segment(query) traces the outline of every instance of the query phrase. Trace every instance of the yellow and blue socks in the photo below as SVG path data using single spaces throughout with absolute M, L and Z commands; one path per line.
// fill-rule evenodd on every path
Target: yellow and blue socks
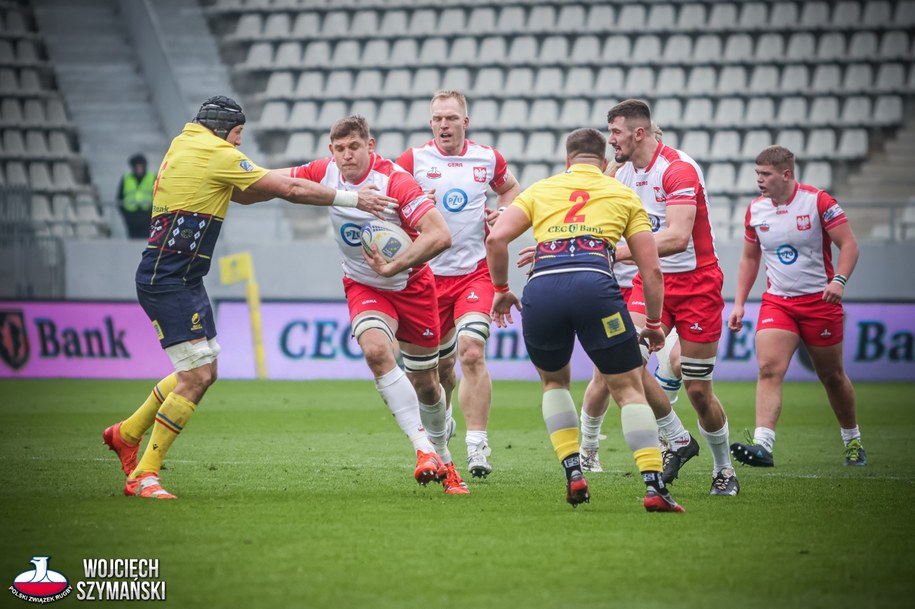
M 121 423 L 120 430 L 122 439 L 131 444 L 135 444 L 139 442 L 146 431 L 153 425 L 157 413 L 168 395 L 172 393 L 177 385 L 177 373 L 172 373 L 158 382 L 143 404 L 128 418 Z
M 567 480 L 571 480 L 572 475 L 576 472 L 581 473 L 580 462 L 578 430 L 578 418 L 575 404 L 570 392 L 566 389 L 553 389 L 544 392 L 542 400 L 542 414 L 555 452 L 565 471 Z
M 139 463 L 129 478 L 135 478 L 142 473 L 151 472 L 159 472 L 163 461 L 168 451 L 196 409 L 196 404 L 178 394 L 172 392 L 165 400 L 155 416 L 155 422 L 150 440 Z
M 634 457 L 637 466 L 646 485 L 660 493 L 666 493 L 664 484 L 661 478 L 661 471 L 663 467 L 661 453 L 658 444 L 658 426 L 651 408 L 646 404 L 631 403 L 621 407 L 621 423 L 625 440 Z

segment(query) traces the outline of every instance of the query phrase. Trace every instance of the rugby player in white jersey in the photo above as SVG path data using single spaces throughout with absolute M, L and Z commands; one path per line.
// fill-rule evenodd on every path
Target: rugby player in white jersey
M 709 201 L 701 169 L 687 154 L 657 141 L 651 132 L 651 116 L 649 106 L 641 100 L 630 99 L 619 103 L 608 111 L 609 144 L 615 150 L 615 161 L 623 163 L 614 176 L 639 195 L 651 221 L 665 282 L 664 306 L 660 320 L 646 319 L 642 279 L 635 276 L 629 308 L 635 324 L 643 327 L 661 323 L 666 334 L 675 326 L 679 335 L 683 384 L 699 419 L 700 432 L 708 444 L 713 462 L 711 496 L 736 496 L 739 491 L 739 484 L 730 459 L 727 418 L 723 406 L 712 388 L 712 378 L 723 321 L 722 273 L 718 262 L 709 212 Z M 664 479 L 667 484 L 676 478 L 682 465 L 699 453 L 699 443 L 692 438 L 667 400 L 653 401 L 648 398 L 657 418 L 660 434 L 669 447 L 664 453 Z M 631 255 L 624 244 L 616 249 L 616 261 L 624 261 Z
M 432 481 L 443 481 L 448 494 L 465 494 L 469 492 L 454 467 L 446 446 L 445 392 L 441 387 L 438 374 L 439 324 L 433 275 L 427 261 L 452 245 L 448 228 L 434 204 L 408 172 L 374 153 L 375 142 L 366 120 L 360 116 L 350 116 L 336 122 L 331 129 L 329 146 L 332 156 L 287 170 L 291 176 L 346 190 L 357 190 L 368 184 L 376 186 L 380 192 L 396 199 L 399 205 L 397 216 L 391 220 L 403 229 L 414 242 L 391 261 L 385 261 L 374 245 L 371 255 L 365 252 L 360 239 L 360 227 L 373 216 L 354 208 L 333 208 L 330 213 L 337 245 L 343 255 L 344 285 L 354 335 L 374 376 L 376 388 L 416 452 L 417 460 L 414 477 L 423 486 Z M 396 357 L 399 346 L 406 373 L 397 364 Z
M 491 452 L 487 431 L 492 399 L 491 379 L 486 365 L 486 342 L 490 333 L 490 315 L 494 294 L 487 262 L 484 242 L 489 230 L 487 222 L 497 213 L 485 205 L 490 188 L 496 193 L 499 206 L 509 205 L 521 189 L 501 154 L 492 148 L 465 138 L 469 120 L 465 96 L 460 91 L 440 90 L 431 99 L 431 126 L 434 138 L 421 146 L 407 150 L 396 161 L 428 191 L 434 191 L 437 207 L 445 219 L 452 235 L 452 246 L 429 262 L 435 276 L 441 326 L 440 376 L 447 395 L 449 434 L 453 433 L 454 423 L 451 417 L 452 394 L 456 385 L 455 362 L 460 361 L 462 377 L 458 391 L 458 401 L 465 417 L 468 471 L 475 477 L 486 477 L 493 470 L 487 459 Z
M 768 286 L 763 295 L 756 327 L 756 352 L 759 370 L 756 394 L 756 427 L 752 442 L 731 445 L 732 455 L 743 464 L 762 467 L 774 467 L 773 449 L 776 424 L 781 411 L 783 381 L 791 358 L 803 341 L 839 424 L 844 447 L 844 465 L 863 466 L 867 461 L 856 416 L 856 394 L 843 366 L 843 298 L 846 283 L 854 270 L 859 254 L 857 242 L 843 210 L 830 194 L 813 186 L 798 183 L 795 177 L 794 153 L 781 146 L 769 146 L 756 157 L 757 185 L 762 195 L 748 205 L 745 222 L 745 242 L 739 265 L 735 303 L 727 324 L 732 331 L 742 331 L 745 303 L 759 271 L 760 261 L 764 259 Z M 835 272 L 832 261 L 831 243 L 837 244 L 840 254 Z

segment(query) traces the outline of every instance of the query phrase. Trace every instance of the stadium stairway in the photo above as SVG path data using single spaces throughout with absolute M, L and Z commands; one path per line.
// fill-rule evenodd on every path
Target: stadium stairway
M 60 89 L 66 100 L 79 135 L 83 154 L 88 163 L 91 177 L 102 201 L 113 201 L 120 176 L 128 170 L 127 159 L 133 153 L 144 152 L 153 168 L 157 167 L 165 151 L 167 143 L 159 118 L 150 101 L 150 90 L 140 71 L 136 54 L 126 37 L 126 29 L 117 12 L 115 0 L 86 0 L 76 3 L 65 0 L 33 0 L 35 15 L 53 65 Z M 123 226 L 115 222 L 115 234 L 124 235 Z
M 915 203 L 915 175 L 910 164 L 915 156 L 915 99 L 905 99 L 906 104 L 902 126 L 889 132 L 889 136 L 882 140 L 882 146 L 878 145 L 852 175 L 848 176 L 844 184 L 838 184 L 835 192 L 840 201 L 903 202 Z M 887 222 L 887 214 L 881 209 L 870 210 L 859 208 L 850 213 L 855 223 L 855 229 L 860 238 L 869 234 L 873 237 L 889 238 L 894 229 Z M 912 239 L 912 231 L 907 231 L 907 238 Z M 896 238 L 905 237 L 897 233 Z M 898 224 L 895 230 L 899 231 Z

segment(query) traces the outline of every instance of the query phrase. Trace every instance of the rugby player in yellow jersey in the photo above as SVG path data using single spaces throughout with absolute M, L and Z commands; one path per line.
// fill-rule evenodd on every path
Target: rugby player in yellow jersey
M 570 392 L 570 361 L 576 336 L 595 366 L 599 369 L 620 409 L 624 436 L 647 487 L 643 505 L 647 511 L 683 512 L 661 480 L 662 461 L 658 441 L 658 428 L 642 387 L 640 340 L 647 342 L 650 350 L 657 351 L 665 344 L 660 319 L 663 296 L 663 279 L 648 217 L 635 193 L 613 178 L 604 175 L 606 140 L 596 129 L 578 129 L 566 137 L 567 171 L 536 183 L 517 196 L 495 223 L 486 241 L 487 258 L 495 290 L 492 317 L 500 328 L 512 323 L 511 306 L 521 311 L 524 342 L 532 362 L 536 367 L 543 383 L 542 413 L 554 450 L 566 472 L 568 502 L 574 507 L 591 499 L 580 463 L 577 411 Z M 646 329 L 638 333 L 630 317 L 612 269 L 614 246 L 624 236 L 644 281 L 647 316 Z M 532 226 L 537 244 L 532 271 L 520 301 L 508 286 L 508 244 Z
M 337 191 L 309 181 L 276 174 L 255 165 L 238 148 L 246 119 L 241 107 L 232 99 L 218 95 L 205 100 L 193 121 L 173 140 L 163 160 L 155 185 L 149 240 L 136 273 L 138 299 L 176 371 L 160 381 L 143 404 L 130 417 L 104 430 L 103 441 L 117 454 L 126 477 L 125 495 L 161 499 L 176 498 L 160 486 L 159 472 L 166 453 L 195 410 L 207 389 L 217 379 L 217 357 L 220 351 L 211 306 L 203 283 L 230 199 L 246 205 L 276 197 L 300 204 L 355 207 L 382 217 L 386 211 L 396 208 L 396 201 L 370 188 L 356 192 Z M 143 434 L 153 425 L 152 435 L 141 461 L 136 461 Z

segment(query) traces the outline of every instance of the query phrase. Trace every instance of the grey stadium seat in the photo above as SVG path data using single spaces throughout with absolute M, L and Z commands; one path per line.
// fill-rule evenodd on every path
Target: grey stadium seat
M 646 10 L 643 4 L 634 4 L 630 3 L 622 6 L 617 17 L 616 25 L 616 29 L 623 31 L 639 31 L 643 29 L 646 23 L 648 23 Z
M 420 48 L 419 55 L 415 63 L 419 65 L 442 65 L 447 63 L 448 59 L 448 54 L 447 41 L 441 38 L 427 38 L 422 44 Z
M 873 68 L 868 64 L 851 64 L 846 66 L 841 88 L 842 93 L 858 93 L 872 91 L 874 82 L 873 77 Z
M 737 24 L 740 29 L 746 29 L 751 30 L 760 29 L 764 29 L 768 21 L 768 9 L 765 3 L 751 1 L 741 3 L 741 7 L 739 19 Z
M 878 41 L 877 33 L 869 31 L 863 32 L 855 32 L 850 39 L 848 50 L 848 58 L 865 60 L 877 58 L 879 54 L 878 49 L 879 44 Z
M 789 96 L 781 99 L 776 117 L 776 124 L 782 126 L 787 126 L 806 125 L 807 121 L 807 108 L 808 106 L 806 98 L 797 96 Z
M 784 56 L 785 50 L 785 43 L 784 38 L 781 34 L 775 33 L 766 33 L 759 37 L 756 45 L 755 58 L 761 61 L 781 60 Z
M 390 41 L 383 39 L 370 39 L 364 45 L 362 49 L 362 54 L 360 62 L 360 67 L 387 67 L 390 63 Z
M 686 92 L 691 96 L 712 94 L 717 89 L 717 76 L 714 68 L 705 66 L 691 68 L 687 81 Z
M 905 79 L 905 69 L 903 65 L 899 63 L 882 63 L 879 67 L 874 86 L 874 90 L 881 93 L 888 92 L 900 92 L 904 90 L 906 86 Z
M 714 121 L 715 125 L 719 127 L 735 127 L 740 125 L 744 122 L 745 110 L 745 104 L 743 98 L 732 97 L 719 99 L 717 106 Z
M 450 54 L 451 59 L 451 63 L 458 64 L 465 64 L 470 65 L 475 64 L 477 57 L 477 41 L 473 38 L 464 37 L 462 38 L 457 38 L 453 41 Z
M 300 74 L 294 93 L 295 98 L 304 99 L 318 97 L 323 95 L 324 87 L 324 74 L 316 71 L 307 71 Z
M 578 98 L 572 98 L 566 100 L 563 104 L 562 111 L 557 124 L 565 129 L 574 129 L 590 123 L 587 122 L 587 118 L 590 114 L 591 106 L 587 100 Z
M 539 64 L 548 64 L 565 63 L 569 55 L 568 41 L 565 36 L 549 36 L 542 40 L 538 57 Z
M 587 31 L 612 31 L 615 21 L 615 14 L 614 7 L 606 4 L 596 3 L 590 7 L 586 24 Z
M 625 75 L 622 69 L 618 67 L 602 67 L 598 72 L 595 80 L 594 91 L 596 95 L 618 95 L 623 89 L 625 79 Z
M 803 8 L 799 23 L 806 29 L 817 29 L 830 21 L 830 14 L 828 2 L 818 1 L 808 1 L 803 3 Z
M 860 2 L 854 1 L 842 0 L 834 7 L 831 22 L 833 26 L 845 28 L 859 25 L 861 22 L 861 11 Z
M 512 40 L 507 57 L 508 63 L 513 65 L 517 64 L 532 65 L 537 62 L 538 46 L 537 40 L 532 36 L 517 36 Z M 495 58 L 490 59 L 495 61 Z
M 863 159 L 867 157 L 868 151 L 868 135 L 865 129 L 852 128 L 842 130 L 837 150 L 836 157 L 843 159 Z
M 676 29 L 679 31 L 686 31 L 701 30 L 705 29 L 707 18 L 706 9 L 704 5 L 692 2 L 681 6 L 680 9 Z
M 759 65 L 753 68 L 748 86 L 748 92 L 760 95 L 774 94 L 778 89 L 779 78 L 780 74 L 777 67 L 769 65 Z
M 674 63 L 682 62 L 686 58 L 692 57 L 693 51 L 693 40 L 691 36 L 680 34 L 674 34 L 668 38 L 664 46 L 664 50 L 662 58 L 665 62 Z
M 703 162 L 707 161 L 710 157 L 710 136 L 708 131 L 700 130 L 690 130 L 685 133 L 681 143 L 684 151 L 696 160 Z
M 774 143 L 768 130 L 759 129 L 747 132 L 743 139 L 740 152 L 738 156 L 744 161 L 755 160 L 756 156 L 765 148 Z
M 501 104 L 499 118 L 499 126 L 505 128 L 516 128 L 528 125 L 528 104 L 525 100 L 517 99 L 508 99 Z
M 743 33 L 736 33 L 727 37 L 724 49 L 723 58 L 730 62 L 746 62 L 753 60 L 753 39 L 749 34 Z
M 376 121 L 379 129 L 384 129 L 397 128 L 403 125 L 405 121 L 406 113 L 405 103 L 401 100 L 392 100 L 388 99 L 381 103 Z
M 814 71 L 810 91 L 815 94 L 830 93 L 834 93 L 839 91 L 841 87 L 841 71 L 839 65 L 835 64 L 819 64 Z
M 653 30 L 665 32 L 674 30 L 676 26 L 676 13 L 673 5 L 665 3 L 651 5 L 646 23 L 650 23 Z
M 837 150 L 837 142 L 834 130 L 830 129 L 811 129 L 808 140 L 806 158 L 819 157 L 832 158 Z
M 800 65 L 788 65 L 782 70 L 781 83 L 779 89 L 782 93 L 796 93 L 809 91 L 810 83 L 810 76 L 808 66 Z
M 652 115 L 655 121 L 663 130 L 675 128 L 680 124 L 682 115 L 682 105 L 680 100 L 675 98 L 662 98 L 657 100 L 651 109 Z
M 288 112 L 287 103 L 282 101 L 273 101 L 265 103 L 259 125 L 261 128 L 272 129 L 282 129 L 286 128 L 288 121 Z
M 712 124 L 713 109 L 711 100 L 706 98 L 697 98 L 693 97 L 688 99 L 683 113 L 682 125 L 685 127 L 704 127 Z
M 396 69 L 388 72 L 382 88 L 380 80 L 380 73 L 378 83 L 374 92 L 382 92 L 385 97 L 400 97 L 408 95 L 412 88 L 412 74 L 410 70 L 406 69 Z M 364 91 L 370 94 L 374 91 Z
M 793 2 L 779 2 L 773 4 L 768 23 L 769 28 L 777 31 L 795 28 L 798 22 L 798 14 L 797 3 Z
M 692 59 L 695 64 L 717 63 L 721 60 L 723 53 L 721 36 L 713 34 L 702 34 L 695 39 L 694 49 Z M 724 5 L 715 5 L 716 8 Z
M 507 73 L 505 84 L 505 90 L 509 92 L 516 92 L 520 93 L 533 90 L 534 80 L 534 71 L 530 68 L 513 68 Z
M 632 60 L 632 45 L 630 39 L 626 36 L 614 34 L 608 37 L 605 41 L 600 61 L 605 64 L 628 63 Z
M 870 27 L 877 26 L 886 26 L 892 22 L 892 7 L 890 2 L 885 0 L 871 0 L 865 3 L 864 12 L 862 23 L 866 26 Z
M 538 70 L 535 80 L 534 91 L 535 95 L 556 95 L 562 93 L 565 80 L 563 76 L 564 70 L 557 68 L 542 68 Z
M 737 6 L 738 2 L 723 2 L 712 5 L 707 25 L 707 29 L 715 31 L 729 31 L 734 28 L 734 24 L 738 22 Z
M 288 98 L 293 96 L 294 86 L 294 78 L 292 72 L 282 71 L 270 72 L 264 93 L 264 97 L 269 98 Z
M 502 70 L 498 68 L 482 68 L 477 75 L 473 91 L 474 95 L 479 96 L 488 96 L 503 93 L 504 75 Z
M 733 160 L 739 157 L 740 143 L 740 136 L 737 131 L 727 130 L 718 130 L 714 133 L 708 153 L 711 160 Z
M 594 75 L 591 69 L 586 67 L 572 67 L 568 72 L 563 90 L 563 94 L 568 95 L 588 95 L 592 93 L 594 88 Z
M 719 94 L 727 95 L 736 94 L 744 94 L 747 90 L 748 86 L 747 81 L 747 69 L 742 65 L 729 65 L 722 68 L 718 78 L 718 85 L 717 90 Z
M 378 112 L 377 103 L 373 100 L 358 100 L 353 102 L 348 113 L 351 115 L 355 115 L 364 116 L 370 127 L 379 127 L 377 119 Z
M 288 125 L 289 129 L 309 128 L 314 127 L 317 123 L 317 118 L 318 114 L 317 103 L 313 101 L 298 101 L 293 106 L 289 114 Z
M 625 94 L 631 97 L 637 97 L 649 95 L 654 89 L 655 83 L 655 72 L 653 68 L 645 67 L 634 67 L 627 72 L 624 88 Z
M 682 94 L 686 87 L 686 75 L 684 69 L 678 66 L 668 66 L 662 68 L 658 74 L 657 81 L 654 93 L 659 96 Z
M 775 122 L 775 105 L 773 97 L 766 97 L 752 97 L 748 100 L 745 114 L 747 126 L 753 125 L 768 126 Z
M 815 97 L 810 107 L 808 119 L 809 125 L 834 125 L 839 123 L 839 99 L 834 96 Z
M 803 156 L 806 152 L 805 144 L 806 140 L 804 132 L 798 129 L 786 129 L 779 132 L 774 143 L 789 149 L 798 157 Z
M 435 68 L 421 68 L 415 73 L 410 93 L 415 96 L 417 95 L 431 98 L 432 94 L 441 88 L 441 74 L 439 69 Z

